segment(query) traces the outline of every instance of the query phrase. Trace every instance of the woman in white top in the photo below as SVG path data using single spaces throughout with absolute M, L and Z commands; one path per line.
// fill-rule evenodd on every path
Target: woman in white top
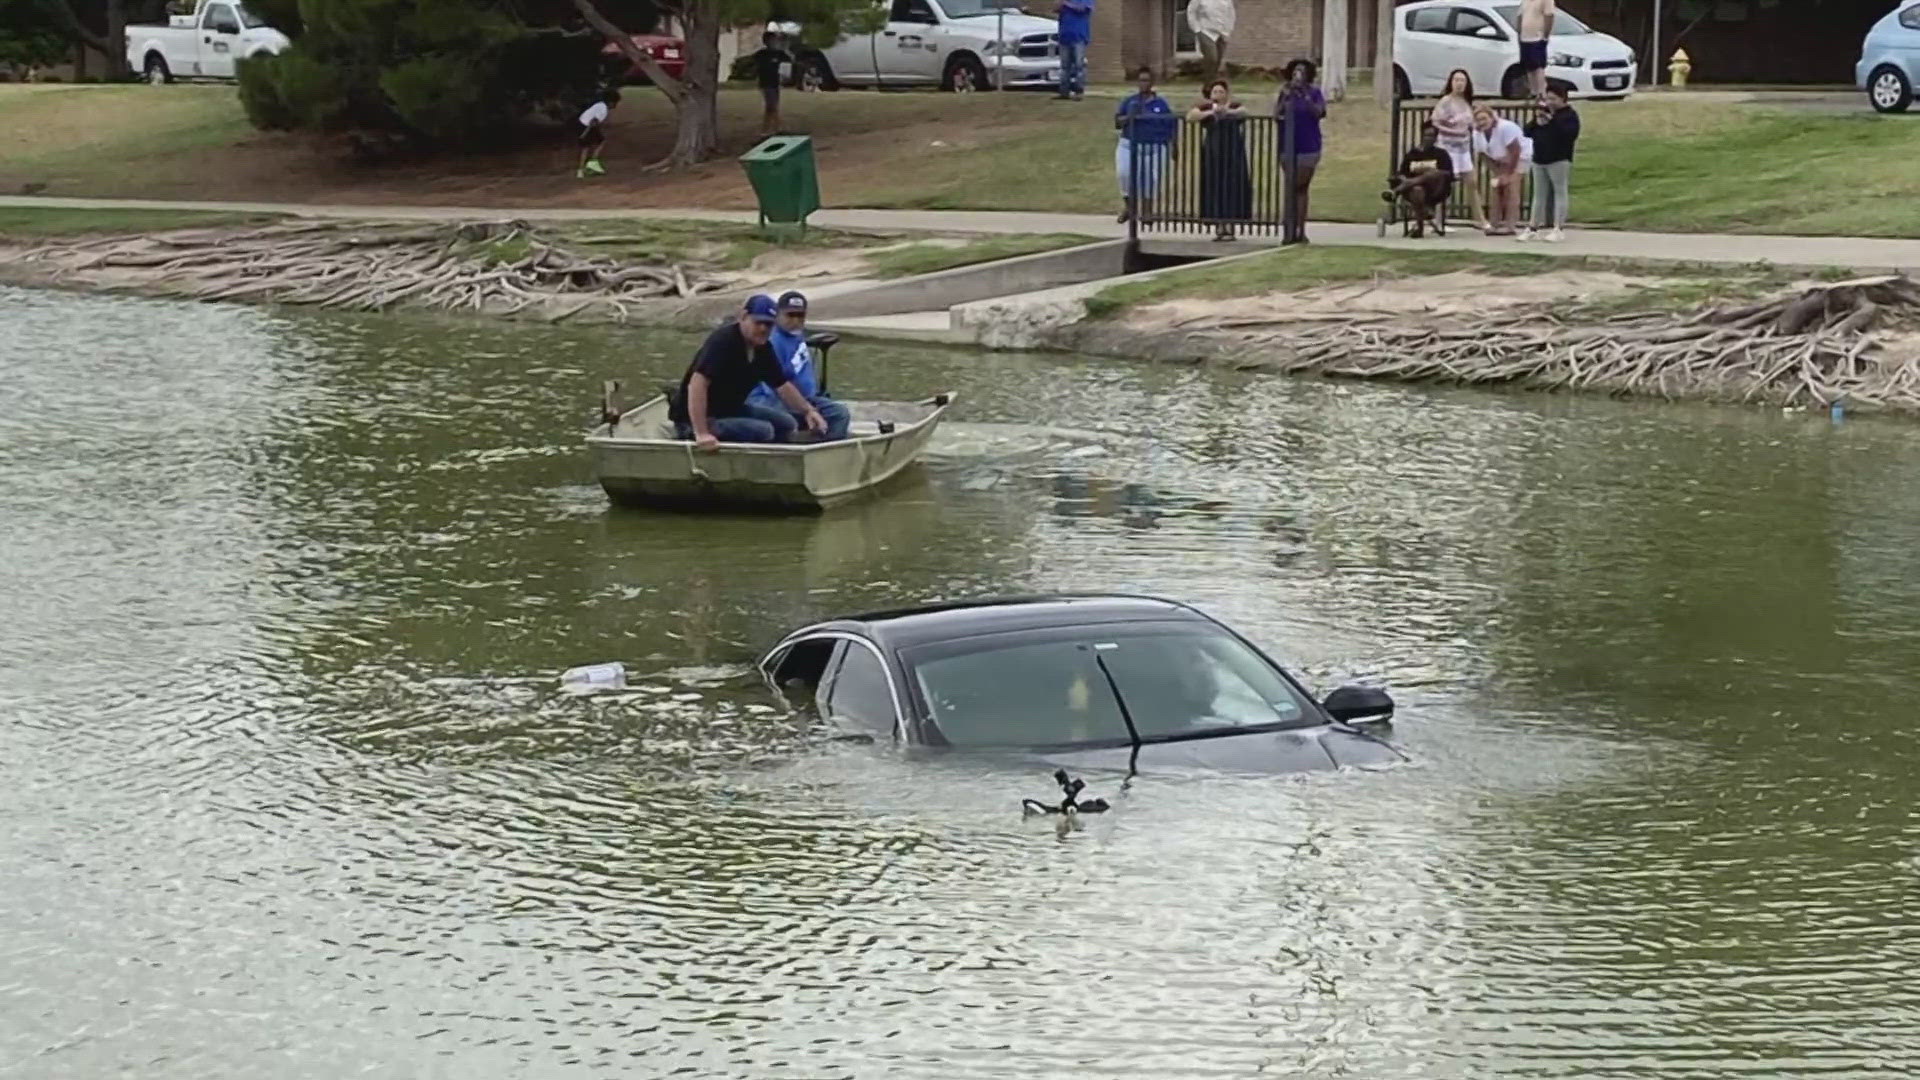
M 1456 69 L 1449 74 L 1445 93 L 1431 112 L 1431 122 L 1439 133 L 1437 143 L 1452 159 L 1454 181 L 1465 193 L 1477 227 L 1485 231 L 1488 224 L 1485 206 L 1475 181 L 1475 140 L 1474 91 L 1470 74 L 1463 69 Z
M 1510 120 L 1498 118 L 1488 106 L 1475 106 L 1476 147 L 1487 160 L 1490 171 L 1490 208 L 1487 235 L 1515 236 L 1524 176 L 1530 154 L 1528 141 L 1519 125 Z

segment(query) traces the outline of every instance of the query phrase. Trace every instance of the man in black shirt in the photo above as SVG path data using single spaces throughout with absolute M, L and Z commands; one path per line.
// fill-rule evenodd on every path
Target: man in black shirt
M 1387 201 L 1404 200 L 1412 213 L 1414 222 L 1412 236 L 1416 238 L 1422 237 L 1434 206 L 1444 204 L 1450 195 L 1454 178 L 1452 157 L 1449 152 L 1437 144 L 1438 130 L 1434 124 L 1423 124 L 1421 144 L 1407 151 L 1383 198 Z
M 756 294 L 747 301 L 739 317 L 711 333 L 687 369 L 668 412 L 680 439 L 691 439 L 702 452 L 716 450 L 721 442 L 758 443 L 785 441 L 797 428 L 793 417 L 800 416 L 812 432 L 825 433 L 827 425 L 823 417 L 791 383 L 771 348 L 770 334 L 777 317 L 777 306 L 771 297 Z M 748 402 L 749 394 L 762 382 L 774 390 L 787 408 L 770 408 Z
M 768 32 L 763 35 L 763 47 L 752 55 L 752 60 L 758 85 L 762 94 L 764 105 L 762 137 L 778 134 L 780 125 L 781 65 L 794 63 L 791 55 L 781 47 L 781 37 L 774 33 Z

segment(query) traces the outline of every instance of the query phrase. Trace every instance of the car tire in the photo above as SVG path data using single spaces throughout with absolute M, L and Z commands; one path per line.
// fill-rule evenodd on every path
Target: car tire
M 978 59 L 962 53 L 950 58 L 945 67 L 942 78 L 942 89 L 951 92 L 985 91 L 992 88 L 986 68 Z
M 841 88 L 825 56 L 819 53 L 810 53 L 803 56 L 799 65 L 800 70 L 795 79 L 802 89 L 810 88 L 822 91 L 836 91 Z
M 1523 69 L 1516 65 L 1508 69 L 1501 79 L 1501 97 L 1510 100 L 1523 100 L 1530 97 L 1526 74 Z
M 1412 96 L 1409 77 L 1401 67 L 1396 64 L 1393 73 L 1393 93 L 1395 100 L 1409 100 Z
M 164 58 L 159 53 L 149 53 L 145 59 L 143 70 L 145 81 L 150 85 L 157 86 L 166 85 L 172 81 L 172 76 Z
M 1874 70 L 1867 81 L 1869 102 L 1877 113 L 1899 113 L 1907 111 L 1913 102 L 1913 89 L 1905 73 L 1893 65 L 1882 65 Z

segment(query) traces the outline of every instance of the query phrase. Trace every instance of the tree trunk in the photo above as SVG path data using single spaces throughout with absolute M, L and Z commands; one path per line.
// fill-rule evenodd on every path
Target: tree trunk
M 1376 32 L 1373 76 L 1375 101 L 1383 107 L 1392 107 L 1394 100 L 1394 60 L 1395 0 L 1377 0 Z
M 124 0 L 108 0 L 106 7 L 107 25 L 107 72 L 110 82 L 124 79 L 128 73 L 128 62 L 126 54 L 126 20 Z
M 634 43 L 631 35 L 622 30 L 602 14 L 591 0 L 574 0 L 575 8 L 592 28 L 616 46 L 627 59 L 646 73 L 651 81 L 679 108 L 685 96 L 685 90 L 680 82 L 667 75 L 647 51 Z
M 681 13 L 682 31 L 687 59 L 684 98 L 677 102 L 678 133 L 674 149 L 666 164 L 679 169 L 697 164 L 714 156 L 718 144 L 717 93 L 721 78 L 719 67 L 719 43 L 723 19 L 715 0 L 692 0 Z
M 1347 89 L 1349 66 L 1348 62 L 1350 18 L 1348 0 L 1324 0 L 1321 85 L 1327 100 L 1336 102 L 1343 99 Z

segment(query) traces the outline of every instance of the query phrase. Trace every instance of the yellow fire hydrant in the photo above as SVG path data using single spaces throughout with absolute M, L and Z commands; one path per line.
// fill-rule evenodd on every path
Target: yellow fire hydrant
M 1688 80 L 1692 67 L 1689 56 L 1682 47 L 1674 52 L 1668 65 L 1671 85 L 1675 87 L 1684 87 L 1688 84 Z

